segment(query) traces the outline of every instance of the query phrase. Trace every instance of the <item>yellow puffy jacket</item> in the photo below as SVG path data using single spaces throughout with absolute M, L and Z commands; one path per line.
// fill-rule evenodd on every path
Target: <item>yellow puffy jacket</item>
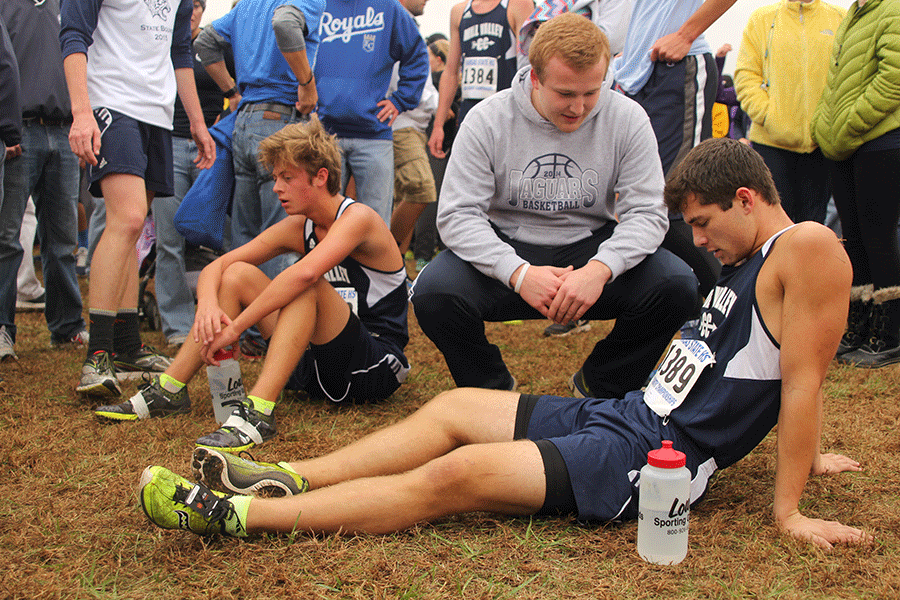
M 743 35 L 734 78 L 737 96 L 742 108 L 753 121 L 748 137 L 751 141 L 799 153 L 809 153 L 817 147 L 811 135 L 811 119 L 825 85 L 835 33 L 845 14 L 845 9 L 817 0 L 806 2 L 782 0 L 776 4 L 763 7 L 752 13 Z

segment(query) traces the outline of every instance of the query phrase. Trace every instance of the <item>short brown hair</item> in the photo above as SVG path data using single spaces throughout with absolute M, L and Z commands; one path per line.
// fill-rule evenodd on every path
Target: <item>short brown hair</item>
M 327 189 L 330 194 L 336 195 L 340 192 L 341 176 L 341 163 L 340 150 L 335 137 L 327 132 L 314 114 L 307 123 L 290 124 L 260 142 L 258 153 L 259 160 L 267 169 L 272 170 L 277 163 L 282 162 L 296 168 L 305 170 L 312 179 L 321 168 L 328 169 Z
M 689 152 L 685 157 L 668 175 L 664 191 L 664 198 L 667 206 L 671 211 L 680 212 L 689 195 L 693 195 L 701 205 L 717 204 L 724 210 L 731 208 L 738 188 L 744 187 L 754 190 L 770 205 L 778 205 L 780 200 L 770 172 L 759 154 L 747 145 L 729 138 L 713 138 L 704 141 Z
M 582 72 L 605 59 L 608 69 L 610 58 L 610 49 L 607 37 L 592 21 L 576 13 L 563 13 L 541 24 L 536 33 L 529 50 L 529 61 L 539 80 L 543 81 L 544 71 L 551 58 L 557 56 L 574 71 Z

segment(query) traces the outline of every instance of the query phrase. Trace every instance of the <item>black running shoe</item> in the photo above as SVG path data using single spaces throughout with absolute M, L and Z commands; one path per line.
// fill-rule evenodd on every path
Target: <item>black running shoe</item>
M 212 433 L 197 439 L 196 445 L 220 450 L 235 453 L 247 450 L 273 437 L 276 433 L 276 428 L 274 414 L 266 415 L 252 408 L 250 399 L 244 399 L 234 410 L 220 428 Z
M 95 415 L 100 418 L 117 421 L 131 421 L 142 419 L 188 413 L 191 409 L 191 404 L 186 385 L 175 394 L 166 390 L 160 384 L 159 377 L 156 378 L 140 387 L 138 392 L 127 401 L 116 405 L 101 406 L 94 411 Z

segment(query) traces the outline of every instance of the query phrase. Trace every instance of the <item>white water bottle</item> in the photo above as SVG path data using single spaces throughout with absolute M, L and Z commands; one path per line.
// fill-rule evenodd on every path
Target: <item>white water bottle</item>
M 231 415 L 237 403 L 241 401 L 246 397 L 239 364 L 234 358 L 232 347 L 226 347 L 216 352 L 213 357 L 219 362 L 220 366 L 207 365 L 207 373 L 215 418 L 220 425 Z
M 676 564 L 682 561 L 687 554 L 690 501 L 690 473 L 686 466 L 686 454 L 673 449 L 671 440 L 663 440 L 661 448 L 648 452 L 648 464 L 641 469 L 639 492 L 639 509 L 637 539 L 638 554 L 646 561 L 657 564 Z

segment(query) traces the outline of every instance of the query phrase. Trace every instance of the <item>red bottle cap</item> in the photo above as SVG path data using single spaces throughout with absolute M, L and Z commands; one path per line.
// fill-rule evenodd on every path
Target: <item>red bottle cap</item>
M 229 347 L 227 348 L 223 348 L 215 352 L 213 358 L 217 361 L 221 362 L 221 361 L 233 358 L 234 354 L 233 350 Z
M 679 468 L 685 466 L 686 462 L 686 456 L 683 452 L 678 451 L 673 448 L 673 442 L 669 440 L 662 440 L 662 448 L 648 452 L 648 464 L 655 467 L 664 468 Z

